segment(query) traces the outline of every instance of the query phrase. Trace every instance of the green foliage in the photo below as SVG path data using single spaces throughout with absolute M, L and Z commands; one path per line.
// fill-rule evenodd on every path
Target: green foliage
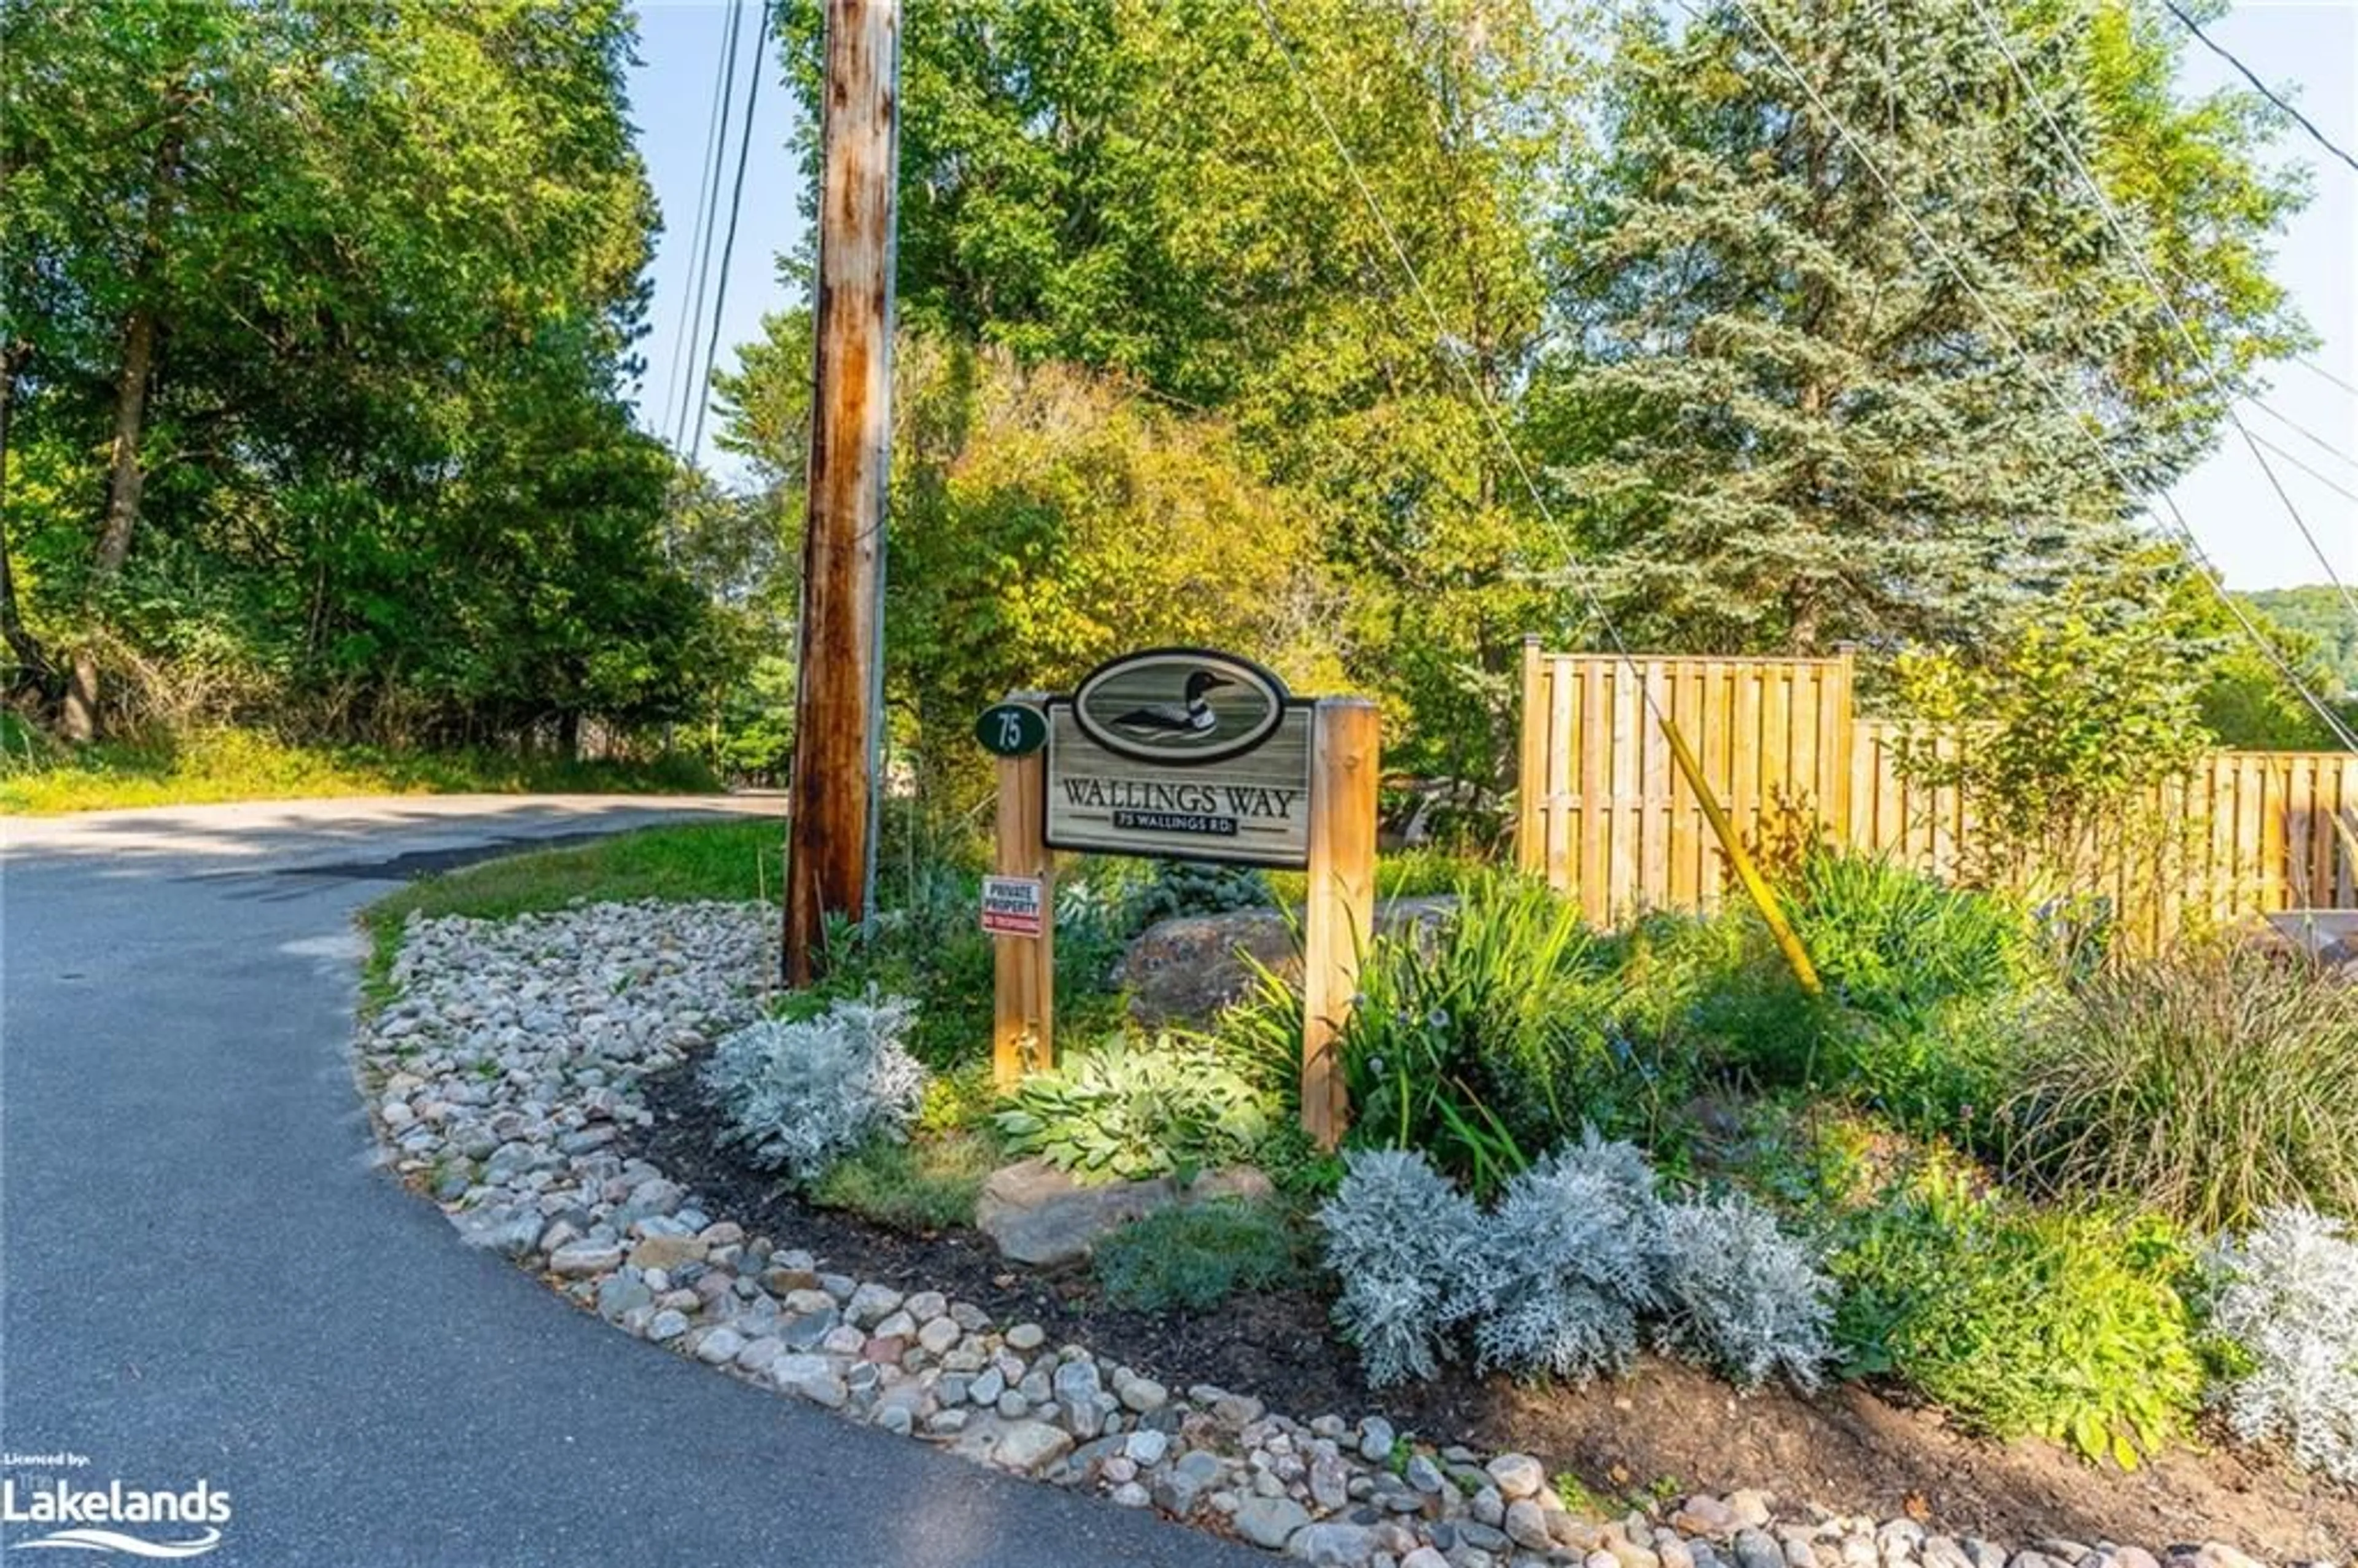
M 1462 882 L 1458 907 L 1431 930 L 1412 930 L 1375 942 L 1362 963 L 1359 1001 L 1340 1042 L 1340 1061 L 1356 1115 L 1355 1141 L 1428 1152 L 1440 1169 L 1486 1196 L 1555 1143 L 1588 1123 L 1612 1133 L 1661 1131 L 1668 1110 L 1684 1098 L 1683 1063 L 1625 1031 L 1618 1011 L 1624 990 L 1607 947 L 1580 925 L 1576 908 L 1541 886 L 1492 876 Z M 1279 1004 L 1266 994 L 1258 1000 L 1264 1014 Z
M 1306 1273 L 1302 1239 L 1282 1212 L 1264 1204 L 1217 1198 L 1164 1210 L 1120 1229 L 1098 1243 L 1094 1252 L 1095 1272 L 1110 1303 L 1134 1311 L 1201 1313 L 1238 1292 L 1283 1289 L 1298 1283 Z
M 2204 1231 L 2248 1225 L 2268 1207 L 2304 1205 L 2344 1217 L 2358 1217 L 2358 989 L 2309 962 L 2245 944 L 2227 944 L 2110 968 L 2072 989 L 2046 1022 L 2041 1047 L 2007 1108 L 2026 1170 L 2056 1190 L 2099 1192 L 2150 1204 Z
M 7 104 L 0 118 L 0 228 L 8 232 L 5 315 L 12 657 L 54 701 L 59 666 L 89 654 L 110 729 L 268 719 L 328 738 L 455 743 L 546 735 L 568 742 L 586 717 L 626 728 L 682 715 L 711 649 L 702 596 L 664 561 L 656 531 L 672 462 L 622 404 L 655 213 L 623 100 L 633 27 L 619 0 L 353 6 L 308 0 L 264 7 L 117 7 L 36 0 L 0 11 Z M 133 462 L 113 479 L 102 465 L 119 426 Z
M 2029 111 L 2006 51 L 1962 0 L 1887 9 L 1781 1 L 1706 7 L 1688 25 L 1650 8 L 1623 14 L 1598 111 L 1609 153 L 1567 217 L 1559 310 L 1574 325 L 1533 379 L 1528 416 L 1599 563 L 1595 579 L 1633 643 L 1700 651 L 1823 652 L 1841 642 L 1980 643 L 2006 610 L 2104 570 L 2133 544 L 2125 517 L 2201 457 L 2223 401 L 2255 362 L 2303 337 L 2263 265 L 2271 226 L 2298 202 L 2298 186 L 2260 162 L 2266 138 L 2241 108 L 2177 98 L 2168 29 L 2115 27 L 2092 43 L 2089 24 L 2125 8 L 2086 2 L 1996 8 L 2050 118 Z M 2198 365 L 2146 290 L 2137 263 L 2185 276 L 2176 298 L 2205 347 Z M 2093 165 L 2123 212 L 2124 238 L 2075 174 L 2074 160 Z
M 2318 687 L 2326 697 L 2346 698 L 2358 695 L 2358 621 L 2353 618 L 2341 590 L 2330 583 L 2244 593 L 2236 596 L 2294 642 L 2297 650 L 2310 653 L 2328 677 Z
M 1133 892 L 1126 914 L 1132 929 L 1141 929 L 1158 921 L 1177 916 L 1218 914 L 1244 908 L 1267 907 L 1274 902 L 1267 874 L 1254 868 L 1157 860 L 1147 881 Z
M 987 1054 L 990 1039 L 994 959 L 991 940 L 978 926 L 979 885 L 973 875 L 936 863 L 920 860 L 914 872 L 880 881 L 877 916 L 866 932 L 846 923 L 826 932 L 823 972 L 816 984 L 784 1000 L 784 1010 L 790 1016 L 811 1016 L 835 1000 L 861 996 L 871 988 L 916 999 L 921 1006 L 906 1042 L 910 1053 L 931 1069 L 950 1070 Z
M 892 1229 L 924 1234 L 973 1224 L 976 1200 L 995 1162 L 996 1145 L 987 1135 L 974 1130 L 928 1134 L 920 1130 L 912 1139 L 875 1139 L 824 1171 L 809 1193 L 816 1203 L 849 1211 Z
M 2009 623 L 1996 656 L 1975 665 L 1948 651 L 1903 654 L 1895 665 L 1900 698 L 1917 728 L 1902 740 L 1901 772 L 1927 786 L 1957 789 L 1978 827 L 1982 860 L 1967 870 L 1978 881 L 2015 884 L 2030 876 L 2069 890 L 2090 883 L 2098 866 L 2127 860 L 2159 827 L 2139 807 L 2157 784 L 2184 775 L 2211 740 L 2199 719 L 2200 652 L 2168 618 L 2146 614 L 2136 600 L 2107 603 L 2076 593 Z M 1954 743 L 1969 729 L 1970 744 Z
M 1163 1034 L 1150 1042 L 1117 1034 L 1090 1048 L 1068 1052 L 1056 1070 L 1027 1076 L 1012 1092 L 993 1122 L 1011 1152 L 1038 1155 L 1086 1180 L 1137 1179 L 1172 1173 L 1186 1181 L 1201 1171 L 1251 1159 L 1278 1119 L 1270 1099 L 1235 1069 L 1213 1043 L 1186 1035 Z
M 213 728 L 70 748 L 47 740 L 27 726 L 14 747 L 0 750 L 0 810 L 35 814 L 222 801 L 441 793 L 692 793 L 711 789 L 714 781 L 698 762 L 682 756 L 639 762 L 580 762 L 534 753 L 466 750 L 405 752 L 373 746 L 295 743 L 262 729 Z
M 1887 1376 L 1951 1412 L 1966 1428 L 2002 1438 L 2030 1434 L 2070 1444 L 2091 1461 L 2109 1457 L 2127 1469 L 2183 1433 L 2199 1399 L 2201 1382 L 2189 1314 L 2174 1284 L 2192 1260 L 2185 1238 L 2166 1221 L 2145 1214 L 2032 1209 L 2000 1195 L 1976 1195 L 1963 1174 L 1935 1169 L 1907 1180 L 1844 1225 L 1828 1265 L 1844 1290 L 1835 1321 L 1835 1338 L 1852 1374 Z

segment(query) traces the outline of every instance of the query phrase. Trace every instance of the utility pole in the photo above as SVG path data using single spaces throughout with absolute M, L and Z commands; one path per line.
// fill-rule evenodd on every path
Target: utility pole
M 865 920 L 873 894 L 882 727 L 882 583 L 890 438 L 897 156 L 899 0 L 826 0 L 817 262 L 814 298 L 814 389 L 786 871 L 783 966 L 788 986 L 807 985 L 822 960 L 827 916 Z

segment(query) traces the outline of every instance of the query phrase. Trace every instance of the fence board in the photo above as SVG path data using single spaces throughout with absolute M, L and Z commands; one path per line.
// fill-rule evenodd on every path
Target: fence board
M 1741 832 L 1755 834 L 1781 790 L 1813 811 L 1834 840 L 1952 877 L 1974 856 L 1980 838 L 1959 790 L 1930 787 L 1899 767 L 1900 728 L 1854 716 L 1854 672 L 1849 660 L 1645 658 L 1544 653 L 1531 643 L 1525 653 L 1518 858 L 1521 866 L 1577 894 L 1585 919 L 1601 926 L 1643 908 L 1715 909 L 1725 901 L 1725 867 L 1693 791 L 1671 766 L 1658 718 L 1671 717 L 1696 752 L 1704 773 Z M 2185 780 L 2165 783 L 2138 809 L 2183 830 L 2176 847 L 2117 827 L 2088 849 L 2077 885 L 2109 894 L 2125 929 L 2160 942 L 2191 920 L 2217 922 L 2291 907 L 2358 907 L 2358 858 L 2334 826 L 2337 817 L 2358 833 L 2358 758 L 2340 753 L 2220 752 L 2210 755 Z M 1938 754 L 1953 758 L 1969 737 L 1939 739 Z

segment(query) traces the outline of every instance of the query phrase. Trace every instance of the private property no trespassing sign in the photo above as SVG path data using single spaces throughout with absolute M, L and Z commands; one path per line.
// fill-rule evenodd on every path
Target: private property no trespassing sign
M 1044 882 L 1040 879 L 995 876 L 985 876 L 981 889 L 981 927 L 988 934 L 1036 938 L 1044 934 Z

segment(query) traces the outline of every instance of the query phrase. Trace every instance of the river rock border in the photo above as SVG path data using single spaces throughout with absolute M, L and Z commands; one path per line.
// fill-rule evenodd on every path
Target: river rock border
M 759 905 L 652 903 L 590 905 L 501 922 L 411 916 L 393 973 L 395 998 L 359 1025 L 356 1068 L 379 1138 L 398 1177 L 438 1203 L 463 1237 L 543 1275 L 568 1299 L 627 1332 L 743 1379 L 999 1468 L 1196 1523 L 1295 1559 L 1338 1568 L 2260 1568 L 2223 1542 L 2149 1551 L 2103 1541 L 2041 1541 L 2013 1552 L 1986 1541 L 1930 1534 L 1917 1522 L 1787 1508 L 1757 1490 L 1677 1499 L 1658 1511 L 1598 1521 L 1572 1514 L 1534 1457 L 1421 1444 L 1380 1417 L 1290 1419 L 1250 1395 L 1200 1384 L 1178 1391 L 1077 1345 L 1048 1346 L 1037 1324 L 996 1325 L 976 1305 L 829 1271 L 823 1259 L 711 1213 L 655 1166 L 615 1149 L 624 1129 L 652 1120 L 634 1087 L 760 1011 L 748 978 L 773 973 L 772 913 Z

